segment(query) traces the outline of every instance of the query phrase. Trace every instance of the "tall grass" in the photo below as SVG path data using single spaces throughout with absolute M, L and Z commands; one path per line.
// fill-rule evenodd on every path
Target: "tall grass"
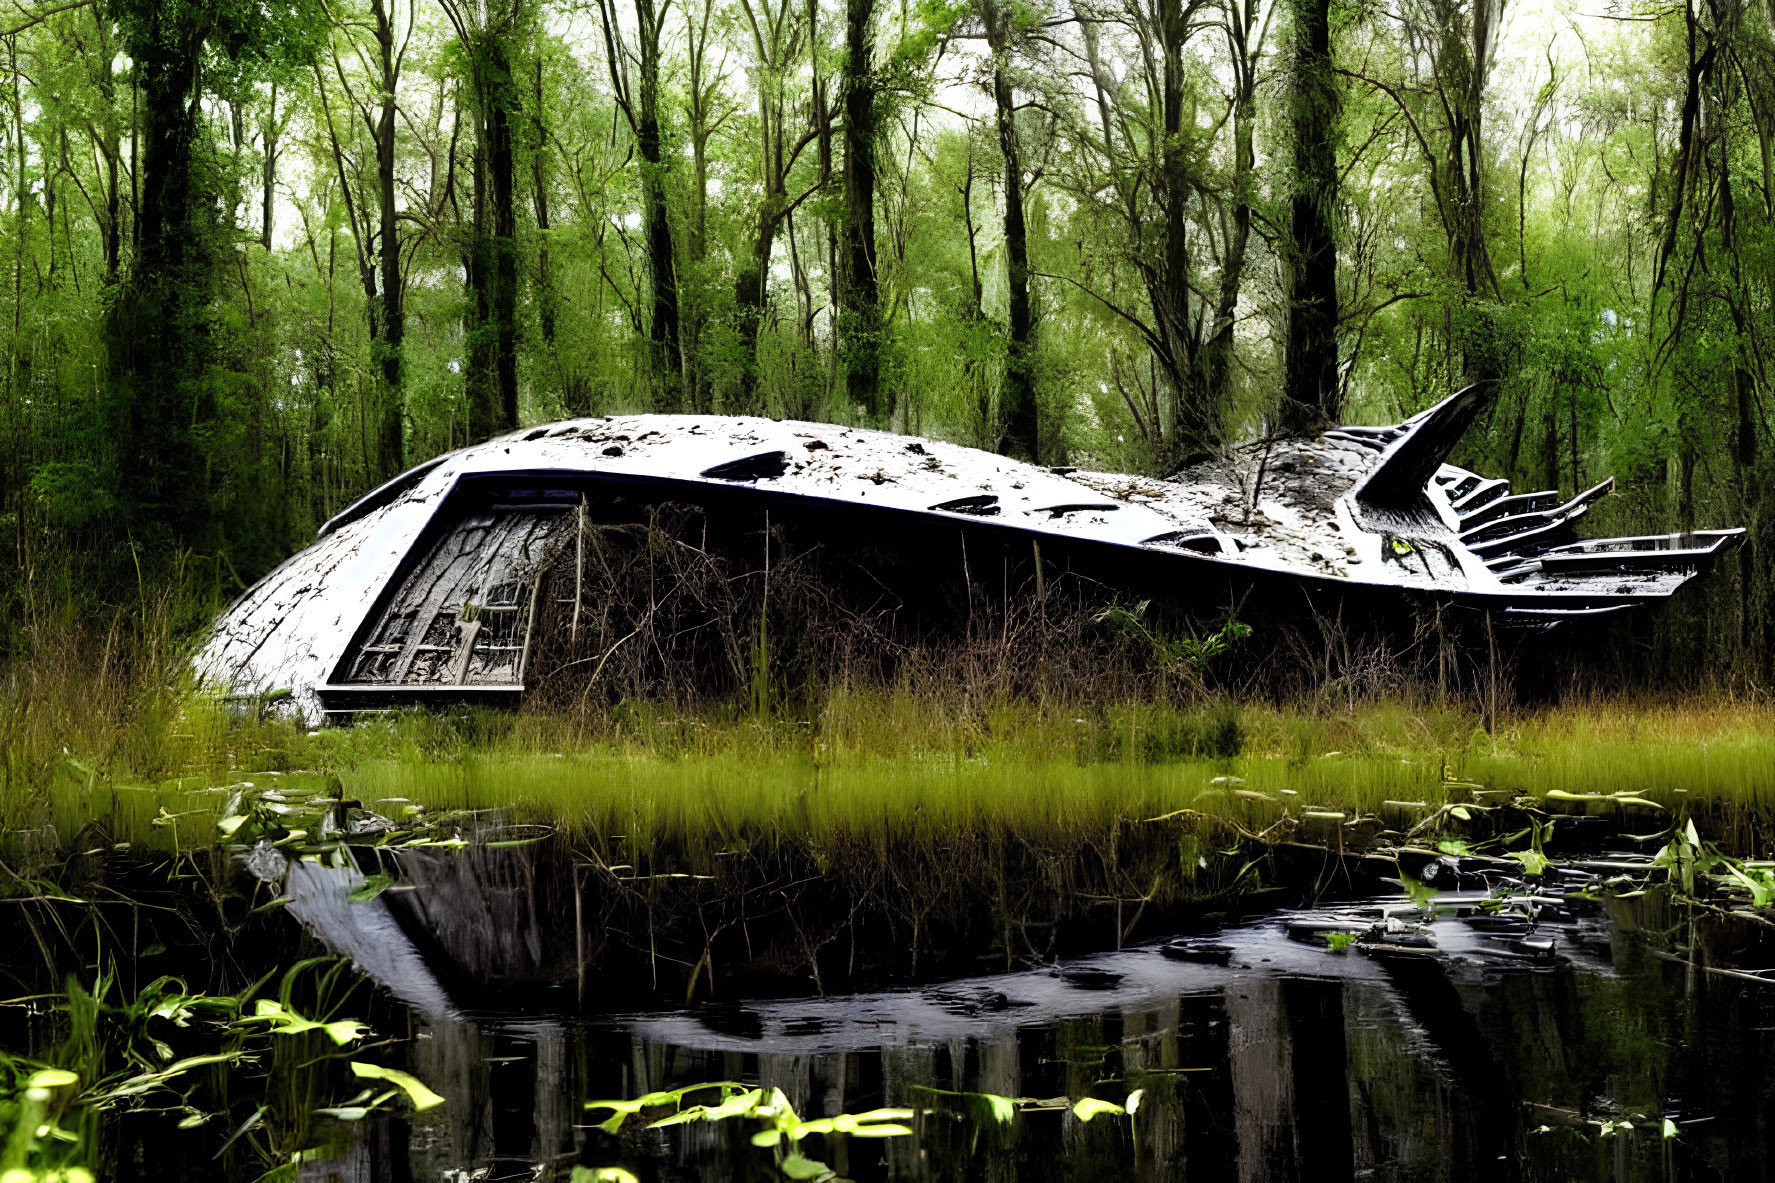
M 115 748 L 108 764 L 59 755 L 47 779 L 10 788 L 6 818 L 40 817 L 67 841 L 93 823 L 114 839 L 166 847 L 203 844 L 235 792 L 295 784 L 318 786 L 390 812 L 406 801 L 433 809 L 499 810 L 514 821 L 545 821 L 578 836 L 624 834 L 633 846 L 720 848 L 831 836 L 923 840 L 994 832 L 1039 844 L 1107 833 L 1117 824 L 1193 809 L 1259 831 L 1287 812 L 1386 813 L 1390 802 L 1437 804 L 1468 799 L 1476 786 L 1533 795 L 1633 792 L 1676 808 L 1710 799 L 1759 808 L 1775 803 L 1775 711 L 1762 705 L 1612 701 L 1526 711 L 1505 718 L 1491 735 L 1468 710 L 1402 702 L 1373 702 L 1334 716 L 1286 707 L 1215 702 L 1197 708 L 1123 702 L 1088 706 L 1003 701 L 963 718 L 942 701 L 870 692 L 836 692 L 804 717 L 630 707 L 591 731 L 583 718 L 487 713 L 394 715 L 353 728 L 310 732 L 286 723 L 232 720 L 222 706 L 189 696 L 139 771 Z
M 501 809 L 512 819 L 553 822 L 571 833 L 716 847 L 827 836 L 921 838 L 992 832 L 1036 843 L 1110 832 L 1116 824 L 1192 809 L 1260 830 L 1287 812 L 1377 813 L 1390 801 L 1435 805 L 1469 796 L 1473 785 L 1530 794 L 1635 792 L 1671 806 L 1711 799 L 1762 808 L 1775 796 L 1775 708 L 1722 696 L 1597 699 L 1505 711 L 1488 732 L 1478 705 L 1404 693 L 1355 699 L 1307 694 L 1292 704 L 1239 702 L 1201 692 L 1152 700 L 1145 685 L 1118 694 L 1097 679 L 1071 695 L 1057 682 L 1034 694 L 1007 693 L 998 683 L 924 673 L 917 681 L 885 686 L 839 680 L 762 710 L 750 700 L 671 706 L 624 701 L 569 710 L 537 706 L 523 713 L 396 714 L 347 729 L 310 730 L 298 722 L 250 719 L 184 683 L 175 599 L 152 597 L 94 627 L 46 615 L 35 623 L 27 651 L 0 668 L 0 830 L 48 829 L 66 846 L 83 833 L 170 849 L 206 844 L 235 792 L 300 781 L 372 804 L 395 797 L 437 809 Z

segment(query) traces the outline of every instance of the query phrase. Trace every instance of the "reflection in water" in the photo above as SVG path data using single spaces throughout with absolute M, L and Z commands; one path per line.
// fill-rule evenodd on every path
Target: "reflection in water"
M 1450 918 L 1433 925 L 1442 954 L 1328 952 L 1322 942 L 1291 939 L 1281 916 L 1221 934 L 1232 953 L 1226 966 L 1170 959 L 1147 947 L 1087 959 L 1073 979 L 1040 970 L 955 983 L 941 989 L 708 1006 L 678 1012 L 586 1021 L 415 1015 L 410 1068 L 450 1101 L 432 1113 L 365 1123 L 347 1150 L 301 1167 L 304 1180 L 436 1180 L 564 1178 L 574 1164 L 623 1166 L 645 1180 L 778 1178 L 745 1122 L 692 1123 L 654 1131 L 635 1118 L 615 1137 L 591 1127 L 583 1103 L 724 1079 L 781 1089 L 804 1118 L 899 1105 L 921 1109 L 914 1136 L 881 1140 L 812 1136 L 805 1153 L 856 1179 L 1067 1179 L 1412 1180 L 1725 1179 L 1767 1177 L 1774 989 L 1767 985 L 1699 971 L 1659 956 L 1665 931 L 1686 922 L 1654 898 L 1586 905 L 1553 926 L 1558 958 L 1512 966 L 1482 955 L 1471 926 Z M 1035 1099 L 1120 1098 L 1143 1089 L 1137 1114 L 1081 1121 L 1063 1106 L 1028 1105 L 1003 1127 L 957 1092 Z

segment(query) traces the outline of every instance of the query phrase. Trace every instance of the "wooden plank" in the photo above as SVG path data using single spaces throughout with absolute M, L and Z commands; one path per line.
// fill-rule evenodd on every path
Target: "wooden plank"
M 466 684 L 466 677 L 475 644 L 483 628 L 483 623 L 478 618 L 464 623 L 462 627 L 462 639 L 452 663 L 449 684 L 460 686 Z

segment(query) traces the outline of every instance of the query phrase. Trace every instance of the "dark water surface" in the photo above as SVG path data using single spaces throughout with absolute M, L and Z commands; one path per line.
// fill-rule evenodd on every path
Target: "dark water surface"
M 648 1112 L 610 1136 L 583 1104 L 718 1080 L 780 1090 L 803 1119 L 895 1106 L 916 1110 L 913 1135 L 882 1139 L 814 1135 L 804 1154 L 854 1179 L 1749 1179 L 1769 1176 L 1775 985 L 1696 968 L 1670 950 L 1755 949 L 1755 937 L 1715 924 L 1706 932 L 1660 897 L 1520 905 L 1536 920 L 1477 908 L 1477 893 L 1443 895 L 1422 947 L 1329 949 L 1319 929 L 1422 914 L 1401 896 L 1337 910 L 1286 910 L 1165 949 L 1151 944 L 1044 968 L 869 995 L 765 1001 L 724 1000 L 687 1009 L 585 1020 L 452 1010 L 446 989 L 391 930 L 374 953 L 353 909 L 313 884 L 292 908 L 316 937 L 362 960 L 412 1010 L 411 1070 L 450 1100 L 430 1113 L 364 1124 L 331 1156 L 302 1166 L 302 1179 L 528 1179 L 581 1167 L 622 1167 L 640 1179 L 779 1179 L 773 1153 L 751 1144 L 760 1122 L 740 1118 L 646 1130 Z M 1121 1101 L 1140 1089 L 1137 1110 L 1081 1121 L 1069 1107 L 1085 1096 Z M 986 1102 L 956 1092 L 1018 1099 L 1010 1122 L 995 1121 Z
M 406 851 L 392 889 L 372 894 L 360 869 L 260 848 L 233 860 L 227 900 L 183 887 L 92 925 L 93 939 L 133 951 L 124 994 L 169 971 L 193 981 L 251 945 L 270 967 L 332 953 L 363 975 L 340 1016 L 363 1017 L 376 1031 L 341 1051 L 317 1033 L 260 1040 L 256 1071 L 215 1069 L 216 1115 L 180 1130 L 181 1110 L 150 1095 L 106 1113 L 107 1160 L 118 1178 L 383 1181 L 783 1179 L 783 1151 L 753 1144 L 765 1124 L 752 1115 L 647 1128 L 675 1107 L 655 1105 L 607 1133 L 597 1103 L 723 1080 L 780 1094 L 802 1120 L 899 1108 L 911 1132 L 882 1139 L 816 1132 L 797 1145 L 800 1156 L 849 1179 L 1564 1180 L 1763 1179 L 1775 1174 L 1775 983 L 1757 975 L 1775 961 L 1762 919 L 1675 903 L 1662 890 L 1585 898 L 1546 885 L 1489 896 L 1469 878 L 1429 903 L 1383 894 L 1209 922 L 1186 934 L 1031 968 L 866 993 L 764 998 L 706 970 L 691 1006 L 634 1008 L 629 1000 L 660 994 L 644 960 L 601 969 L 582 895 L 550 888 L 546 848 Z M 421 1112 L 389 1102 L 355 1121 L 315 1112 L 353 1103 L 346 1056 L 404 1068 L 445 1100 Z M 0 1031 L 0 1047 L 48 1060 L 59 1030 L 48 1020 Z M 181 912 L 189 930 L 234 934 L 172 951 L 149 945 L 158 917 Z M 13 925 L 17 965 L 56 940 L 50 928 Z M 123 896 L 123 882 L 93 879 L 85 897 Z M 154 1019 L 146 1030 L 177 1045 L 186 1035 Z M 1087 1122 L 1075 1107 L 1089 1097 L 1111 1104 Z M 1369 934 L 1337 951 L 1327 933 Z M 705 923 L 693 909 L 672 923 Z M 67 924 L 72 949 L 88 939 Z

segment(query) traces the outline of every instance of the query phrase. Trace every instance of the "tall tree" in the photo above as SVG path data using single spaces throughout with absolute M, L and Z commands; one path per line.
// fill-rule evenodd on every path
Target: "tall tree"
M 1256 91 L 1270 9 L 1254 0 L 1229 0 L 1220 14 L 1205 0 L 1129 0 L 1122 6 L 1084 15 L 1084 40 L 1097 124 L 1080 121 L 1070 133 L 1078 148 L 1063 171 L 1064 183 L 1093 219 L 1092 252 L 1109 254 L 1103 265 L 1064 278 L 1129 327 L 1147 351 L 1150 367 L 1112 358 L 1111 374 L 1134 425 L 1156 463 L 1166 466 L 1209 453 L 1223 442 L 1228 430 L 1236 316 L 1244 286 L 1255 198 Z M 1230 66 L 1221 119 L 1210 130 L 1217 135 L 1230 124 L 1232 144 L 1225 174 L 1214 175 L 1197 143 L 1201 90 L 1186 50 L 1196 34 L 1217 24 L 1223 30 Z M 1114 79 L 1099 45 L 1097 25 L 1125 25 L 1133 41 L 1121 82 Z M 1126 267 L 1133 271 L 1145 307 L 1117 291 Z
M 1306 432 L 1336 421 L 1341 416 L 1342 390 L 1339 378 L 1337 332 L 1338 316 L 1337 251 L 1333 230 L 1339 183 L 1336 155 L 1336 129 L 1339 94 L 1332 63 L 1330 37 L 1330 0 L 1292 0 L 1294 51 L 1290 81 L 1292 143 L 1290 248 L 1288 254 L 1288 326 L 1280 428 L 1286 432 Z
M 471 300 L 467 376 L 469 437 L 472 442 L 515 429 L 518 422 L 518 257 L 513 124 L 520 102 L 513 66 L 527 13 L 524 0 L 440 0 L 466 58 L 468 112 L 474 120 L 473 211 L 465 265 Z
M 685 5 L 687 90 L 685 109 L 686 126 L 692 157 L 692 179 L 687 253 L 691 270 L 700 272 L 708 257 L 710 241 L 709 210 L 710 148 L 712 139 L 738 108 L 724 54 L 715 61 L 712 43 L 719 32 L 714 25 L 719 0 L 696 0 Z M 687 400 L 691 410 L 706 413 L 713 409 L 713 391 L 702 349 L 703 332 L 709 316 L 708 293 L 698 290 L 684 310 L 683 327 L 686 349 Z
M 360 280 L 364 290 L 369 336 L 380 380 L 374 403 L 375 466 L 385 480 L 404 469 L 402 362 L 405 323 L 402 245 L 398 232 L 399 211 L 396 198 L 398 93 L 407 45 L 414 28 L 413 0 L 408 0 L 404 21 L 397 23 L 396 0 L 369 0 L 367 22 L 336 6 L 328 11 L 335 31 L 331 57 L 334 74 L 371 144 L 376 167 L 370 184 L 358 188 L 347 174 L 347 154 L 326 102 L 326 80 L 316 77 L 356 254 Z M 339 53 L 339 42 L 344 41 L 363 75 L 355 85 Z M 267 132 L 267 170 L 272 167 L 276 137 Z M 266 231 L 269 235 L 270 183 L 266 187 Z
M 628 124 L 641 160 L 642 222 L 651 295 L 649 333 L 653 356 L 654 400 L 659 410 L 683 410 L 684 382 L 677 267 L 667 201 L 668 165 L 660 116 L 661 54 L 665 20 L 672 0 L 634 0 L 637 23 L 634 49 L 630 48 L 620 29 L 615 0 L 598 0 L 611 79 L 617 102 Z M 628 69 L 633 59 L 639 80 L 631 84 Z
M 206 524 L 205 436 L 217 413 L 216 390 L 208 370 L 217 357 L 217 327 L 212 320 L 218 240 L 201 215 L 220 196 L 215 179 L 197 168 L 206 75 L 244 74 L 286 55 L 299 61 L 311 53 L 320 16 L 302 0 L 281 0 L 269 4 L 230 0 L 193 4 L 178 0 L 120 0 L 114 5 L 122 50 L 132 59 L 141 106 L 140 202 L 137 210 L 135 252 L 115 303 L 110 330 L 119 448 L 119 490 L 126 518 L 147 531 L 186 542 L 199 538 Z
M 871 424 L 882 424 L 892 416 L 891 396 L 885 400 L 880 380 L 882 319 L 879 304 L 875 210 L 877 128 L 873 32 L 874 0 L 846 0 L 846 52 L 843 83 L 844 127 L 844 215 L 842 229 L 840 324 L 847 395 L 851 402 L 862 407 Z
M 1024 160 L 1017 122 L 1017 106 L 1010 72 L 1012 53 L 1027 14 L 1020 6 L 998 0 L 982 0 L 977 11 L 992 58 L 989 83 L 998 143 L 1003 161 L 1003 232 L 1008 300 L 1008 345 L 1001 394 L 1001 416 L 1005 427 L 1001 448 L 1007 455 L 1035 461 L 1040 455 L 1039 418 L 1036 402 L 1035 359 L 1029 284 L 1029 266 Z
M 744 413 L 759 413 L 765 404 L 758 391 L 758 343 L 768 295 L 769 272 L 777 235 L 786 218 L 830 180 L 826 173 L 817 174 L 792 197 L 789 182 L 801 154 L 829 125 L 829 113 L 811 101 L 799 130 L 792 129 L 791 87 L 805 39 L 814 33 L 806 25 L 803 10 L 789 0 L 739 0 L 751 37 L 757 109 L 756 174 L 762 192 L 753 217 L 750 241 L 736 263 L 734 298 L 739 354 L 739 377 L 734 410 Z

